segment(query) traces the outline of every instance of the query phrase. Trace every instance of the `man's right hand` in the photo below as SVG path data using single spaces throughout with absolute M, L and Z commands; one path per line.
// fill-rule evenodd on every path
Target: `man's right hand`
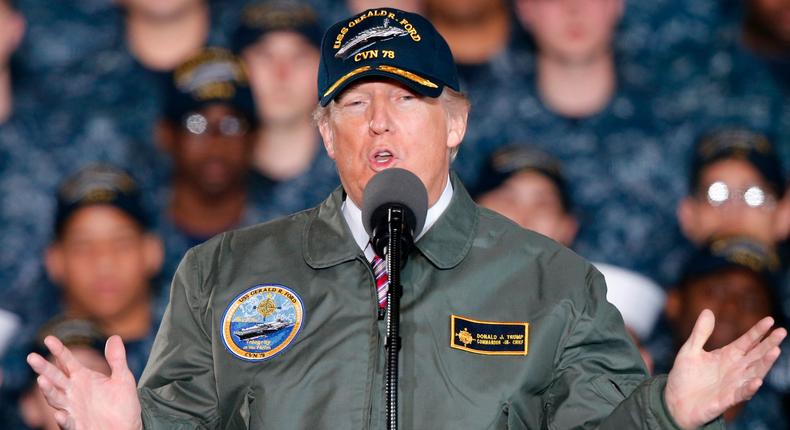
M 54 357 L 54 364 L 34 352 L 27 357 L 28 363 L 39 376 L 37 380 L 41 391 L 50 405 L 56 409 L 55 417 L 58 424 L 66 430 L 121 429 L 137 430 L 142 429 L 141 408 L 137 395 L 134 377 L 127 365 L 124 344 L 119 336 L 113 336 L 108 339 L 105 350 L 105 355 L 112 372 L 109 377 L 86 368 L 76 360 L 69 349 L 53 336 L 48 336 L 44 342 Z

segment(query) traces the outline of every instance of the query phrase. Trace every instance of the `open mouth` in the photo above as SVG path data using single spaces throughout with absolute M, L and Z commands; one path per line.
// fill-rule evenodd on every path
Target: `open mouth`
M 385 149 L 380 149 L 375 151 L 371 154 L 370 161 L 373 166 L 374 170 L 378 170 L 390 167 L 394 163 L 396 159 L 394 154 L 390 151 Z

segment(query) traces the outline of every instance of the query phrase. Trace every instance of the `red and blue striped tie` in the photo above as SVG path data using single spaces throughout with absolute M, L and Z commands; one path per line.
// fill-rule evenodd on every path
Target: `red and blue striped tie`
M 375 277 L 377 290 L 378 301 L 380 309 L 385 309 L 387 304 L 387 295 L 389 284 L 389 280 L 387 270 L 387 265 L 385 260 L 376 255 L 375 254 L 372 263 L 373 272 Z

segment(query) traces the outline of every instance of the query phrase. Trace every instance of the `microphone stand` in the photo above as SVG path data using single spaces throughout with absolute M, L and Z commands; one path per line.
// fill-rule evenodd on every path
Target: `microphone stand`
M 386 252 L 386 261 L 389 279 L 389 287 L 387 295 L 387 332 L 385 345 L 386 351 L 386 402 L 387 428 L 391 430 L 398 430 L 398 375 L 399 371 L 398 356 L 401 344 L 401 339 L 399 334 L 400 316 L 400 301 L 401 291 L 400 276 L 402 253 L 402 242 L 403 228 L 405 224 L 403 207 L 394 207 L 387 210 L 389 234 Z

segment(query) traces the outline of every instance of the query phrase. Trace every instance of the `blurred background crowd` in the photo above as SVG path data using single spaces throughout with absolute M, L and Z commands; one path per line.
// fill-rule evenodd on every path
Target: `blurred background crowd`
M 473 102 L 466 137 L 453 167 L 479 203 L 566 245 L 593 262 L 607 278 L 610 301 L 618 307 L 651 372 L 669 370 L 679 342 L 686 338 L 701 308 L 713 309 L 718 324 L 707 348 L 724 346 L 766 314 L 784 322 L 790 314 L 790 276 L 787 270 L 790 200 L 785 194 L 790 163 L 790 0 L 87 0 L 0 0 L 0 397 L 0 428 L 56 428 L 24 360 L 26 353 L 41 350 L 43 335 L 55 334 L 77 350 L 81 361 L 100 371 L 108 369 L 101 354 L 103 338 L 119 333 L 125 341 L 132 369 L 139 377 L 168 299 L 169 282 L 185 250 L 219 233 L 315 206 L 340 184 L 332 161 L 326 154 L 311 115 L 317 103 L 316 80 L 322 31 L 335 22 L 369 8 L 391 6 L 424 14 L 448 41 L 457 63 L 463 91 Z M 728 429 L 789 429 L 790 347 L 786 351 L 755 398 L 726 412 Z

